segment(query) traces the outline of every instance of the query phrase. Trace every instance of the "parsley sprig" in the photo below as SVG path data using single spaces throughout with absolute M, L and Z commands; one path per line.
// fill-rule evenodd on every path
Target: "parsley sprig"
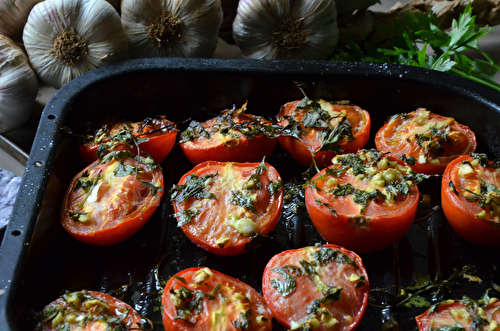
M 334 55 L 334 60 L 351 60 L 372 62 L 395 63 L 425 68 L 454 74 L 488 86 L 500 92 L 500 85 L 494 81 L 494 75 L 500 68 L 493 57 L 479 48 L 478 41 L 494 29 L 487 27 L 480 28 L 475 22 L 475 18 L 472 14 L 472 7 L 469 3 L 457 20 L 453 20 L 452 25 L 449 31 L 441 28 L 436 14 L 430 11 L 429 15 L 418 13 L 406 14 L 400 19 L 396 19 L 390 30 L 393 36 L 388 39 L 383 45 L 366 44 L 361 46 L 351 41 L 347 41 L 337 48 L 341 51 Z

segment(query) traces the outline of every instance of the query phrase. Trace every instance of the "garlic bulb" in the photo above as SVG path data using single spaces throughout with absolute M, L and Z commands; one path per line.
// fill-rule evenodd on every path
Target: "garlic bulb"
M 121 9 L 122 24 L 128 39 L 131 58 L 154 57 L 212 57 L 218 41 L 218 34 L 222 21 L 223 14 L 220 0 L 150 0 L 146 1 L 128 0 L 122 0 Z
M 55 88 L 59 88 L 73 79 L 84 73 L 99 67 L 128 59 L 128 47 L 119 16 L 116 10 L 106 0 L 45 0 L 34 7 L 31 11 L 24 29 L 23 38 L 24 44 L 32 66 L 42 81 Z
M 11 39 L 0 34 L 0 133 L 9 131 L 17 128 L 23 125 L 29 118 L 32 113 L 33 108 L 38 92 L 38 81 L 36 76 L 29 64 L 28 58 L 22 49 Z
M 321 60 L 331 55 L 337 44 L 338 39 L 337 14 L 334 0 L 240 0 L 233 26 L 233 34 L 235 42 L 241 49 L 244 56 L 248 58 L 263 59 L 298 59 Z
M 42 1 L 43 0 L 0 0 L 0 34 L 8 37 L 12 39 L 16 42 L 20 42 L 22 38 L 22 32 L 28 16 L 33 6 Z

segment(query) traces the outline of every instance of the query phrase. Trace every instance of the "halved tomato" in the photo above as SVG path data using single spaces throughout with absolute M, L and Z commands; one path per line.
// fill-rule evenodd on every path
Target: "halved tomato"
M 130 237 L 146 224 L 157 208 L 163 195 L 164 187 L 162 169 L 150 158 L 140 157 L 130 152 L 124 151 L 113 151 L 84 169 L 71 180 L 64 199 L 61 215 L 61 222 L 65 230 L 74 238 L 85 243 L 96 245 L 113 245 Z
M 263 295 L 275 318 L 285 327 L 292 330 L 327 330 L 346 331 L 355 329 L 363 317 L 368 303 L 370 287 L 367 273 L 359 256 L 355 253 L 339 246 L 325 244 L 284 251 L 274 256 L 266 265 L 263 275 Z
M 277 128 L 271 124 L 271 122 L 260 116 L 252 115 L 246 113 L 246 103 L 241 108 L 237 109 L 236 108 L 224 110 L 216 117 L 201 123 L 196 121 L 191 122 L 188 128 L 181 133 L 180 145 L 186 157 L 191 163 L 195 165 L 205 161 L 238 162 L 259 162 L 264 158 L 268 158 L 274 150 L 276 143 L 275 135 Z
M 284 135 L 278 138 L 280 145 L 289 152 L 297 162 L 307 167 L 311 166 L 313 158 L 320 167 L 331 165 L 331 159 L 336 155 L 342 153 L 354 153 L 365 146 L 369 139 L 371 123 L 369 113 L 361 108 L 346 101 L 332 102 L 305 98 L 284 104 L 278 115 L 278 123 L 285 128 Z
M 275 228 L 279 220 L 283 206 L 283 186 L 282 181 L 276 169 L 267 163 L 240 163 L 208 161 L 199 164 L 181 178 L 178 184 L 171 189 L 171 197 L 178 225 L 190 240 L 202 248 L 210 252 L 221 255 L 237 255 L 245 252 L 245 246 L 261 234 L 265 235 Z
M 68 292 L 45 307 L 39 315 L 40 318 L 37 330 L 49 331 L 68 330 L 143 330 L 143 323 L 140 316 L 130 305 L 107 294 L 99 292 L 82 290 L 84 291 Z
M 308 184 L 305 190 L 305 200 L 307 209 L 313 224 L 321 236 L 329 242 L 340 245 L 360 253 L 367 253 L 379 251 L 392 245 L 404 236 L 411 226 L 417 211 L 419 200 L 419 191 L 416 183 L 422 181 L 427 176 L 416 173 L 406 166 L 401 165 L 375 150 L 361 150 L 356 154 L 337 155 L 333 160 L 333 164 L 316 175 Z
M 139 155 L 143 152 L 148 153 L 159 165 L 163 162 L 170 152 L 175 144 L 177 135 L 176 124 L 166 119 L 166 116 L 158 116 L 153 118 L 147 118 L 140 122 L 124 121 L 109 123 L 101 127 L 92 135 L 87 137 L 86 141 L 79 146 L 79 151 L 85 163 L 89 164 L 113 150 L 127 150 Z
M 442 174 L 447 164 L 459 156 L 474 152 L 476 148 L 476 138 L 474 132 L 468 127 L 459 123 L 452 118 L 435 114 L 423 108 L 420 108 L 412 112 L 394 115 L 388 119 L 382 128 L 376 133 L 375 140 L 376 148 L 385 153 L 390 153 L 393 160 L 404 159 L 416 172 L 430 174 Z
M 234 330 L 263 331 L 272 329 L 272 316 L 261 294 L 247 284 L 232 277 L 206 267 L 196 267 L 183 270 L 170 278 L 164 289 L 162 297 L 162 318 L 165 330 L 208 330 Z
M 424 313 L 415 318 L 420 331 L 443 330 L 462 330 L 466 331 L 483 330 L 500 330 L 500 301 L 496 298 L 490 298 L 486 296 L 477 301 L 465 297 L 461 300 L 447 300 L 432 306 Z
M 442 177 L 441 194 L 441 202 L 444 214 L 450 224 L 458 234 L 467 240 L 481 246 L 491 248 L 500 248 L 500 164 L 488 160 L 485 154 L 472 154 L 458 157 L 448 165 Z

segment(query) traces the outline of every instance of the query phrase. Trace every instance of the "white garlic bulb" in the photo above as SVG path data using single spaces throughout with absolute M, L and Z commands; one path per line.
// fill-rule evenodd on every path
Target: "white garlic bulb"
M 233 37 L 245 57 L 259 59 L 294 59 L 323 60 L 333 53 L 338 41 L 337 14 L 334 0 L 240 0 L 233 26 Z
M 45 0 L 34 7 L 31 11 L 24 29 L 23 38 L 24 44 L 32 66 L 39 77 L 43 82 L 55 88 L 59 88 L 80 75 L 96 68 L 128 59 L 128 47 L 119 16 L 116 10 L 106 0 Z
M 223 14 L 220 0 L 150 0 L 146 1 L 128 0 L 122 0 L 121 9 L 122 24 L 129 43 L 130 54 L 132 58 L 157 57 L 212 57 L 217 45 L 219 29 L 222 23 Z
M 29 64 L 28 58 L 22 49 L 11 39 L 0 34 L 0 133 L 9 131 L 17 128 L 23 125 L 29 118 L 32 113 L 33 108 L 38 92 L 38 79 Z
M 22 38 L 22 32 L 28 16 L 33 6 L 42 1 L 43 0 L 0 0 L 0 34 L 8 37 L 16 42 L 20 42 Z

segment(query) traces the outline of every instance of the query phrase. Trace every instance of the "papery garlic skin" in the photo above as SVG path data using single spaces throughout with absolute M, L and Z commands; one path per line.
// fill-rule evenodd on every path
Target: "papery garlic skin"
M 337 14 L 334 0 L 240 0 L 233 26 L 233 36 L 236 43 L 241 49 L 244 57 L 256 59 L 283 60 L 290 59 L 323 60 L 332 54 L 338 42 Z
M 32 114 L 38 91 L 38 79 L 29 64 L 28 58 L 22 49 L 10 38 L 0 35 L 0 133 L 6 132 L 21 127 L 29 118 Z
M 0 0 L 0 34 L 8 37 L 18 43 L 20 43 L 22 39 L 22 32 L 28 16 L 31 10 L 35 5 L 44 0 Z
M 128 0 L 122 0 L 121 9 L 121 15 L 123 28 L 128 39 L 131 58 L 166 57 L 212 57 L 217 45 L 219 29 L 222 23 L 223 14 L 220 0 L 150 0 L 146 1 Z M 167 21 L 167 26 L 163 25 Z
M 41 81 L 57 89 L 61 87 L 80 75 L 96 68 L 128 59 L 128 47 L 119 16 L 111 4 L 104 0 L 45 0 L 34 7 L 31 11 L 24 29 L 23 40 L 31 64 Z

